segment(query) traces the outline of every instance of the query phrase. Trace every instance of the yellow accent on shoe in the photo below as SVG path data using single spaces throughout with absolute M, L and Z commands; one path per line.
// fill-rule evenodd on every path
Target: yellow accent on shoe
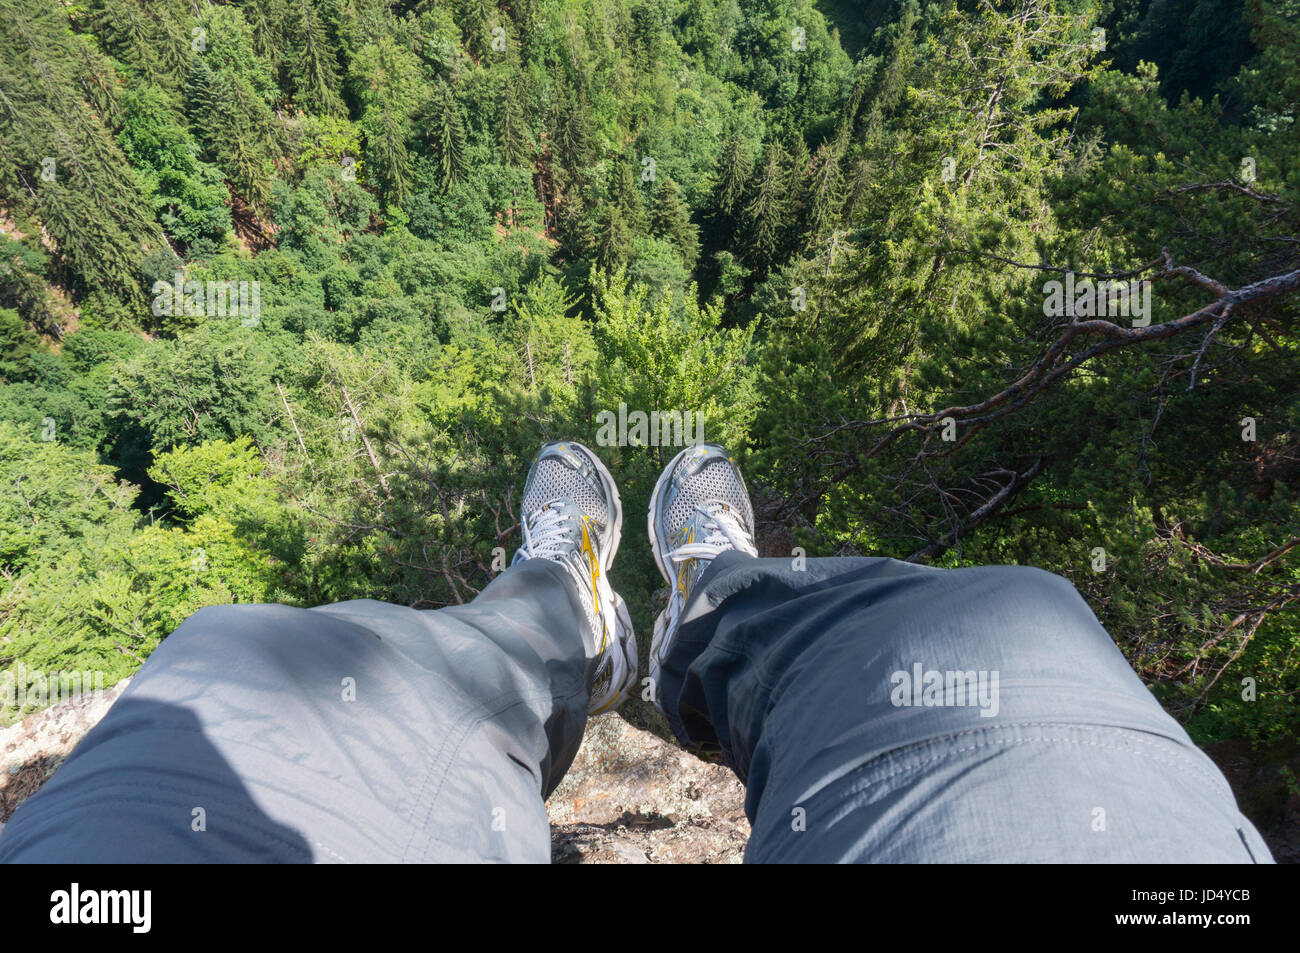
M 582 533 L 582 550 L 587 556 L 591 575 L 593 610 L 597 618 L 601 620 L 602 638 L 601 653 L 606 650 L 609 640 L 609 634 L 602 615 L 599 597 L 598 581 L 600 576 L 600 561 L 594 550 L 589 529 L 589 517 L 583 515 L 581 519 Z

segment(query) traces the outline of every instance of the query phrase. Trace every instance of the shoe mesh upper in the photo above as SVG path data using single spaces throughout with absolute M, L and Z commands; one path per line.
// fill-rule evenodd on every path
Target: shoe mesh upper
M 557 458 L 547 457 L 539 461 L 526 488 L 521 511 L 528 513 L 535 511 L 544 504 L 561 497 L 571 499 L 580 510 L 603 526 L 607 526 L 609 519 L 608 506 L 601 493 L 581 474 Z
M 706 463 L 699 471 L 686 478 L 683 471 L 688 462 L 684 459 L 674 474 L 674 480 L 679 481 L 676 492 L 664 520 L 666 530 L 670 536 L 678 533 L 690 518 L 697 504 L 713 501 L 725 503 L 734 511 L 744 527 L 752 532 L 753 528 L 752 507 L 745 487 L 735 467 L 726 458 L 716 458 Z

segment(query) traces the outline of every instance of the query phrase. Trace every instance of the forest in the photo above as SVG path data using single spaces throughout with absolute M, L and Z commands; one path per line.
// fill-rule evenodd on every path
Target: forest
M 659 470 L 677 450 L 626 427 L 598 442 L 602 422 L 626 412 L 677 414 L 738 453 L 758 510 L 761 553 L 774 556 L 883 555 L 946 567 L 990 563 L 1032 564 L 1065 576 L 1080 590 L 1145 683 L 1198 740 L 1295 746 L 1300 714 L 1300 0 L 0 0 L 0 672 L 101 671 L 108 685 L 132 673 L 187 616 L 206 604 L 271 601 L 303 606 L 366 597 L 430 609 L 472 599 L 518 547 L 521 480 L 539 443 L 564 436 L 595 446 L 619 480 L 628 519 L 614 582 L 632 609 L 643 657 L 664 598 L 640 518 Z M 623 716 L 663 732 L 653 708 L 636 699 Z M 0 711 L 7 723 L 43 703 L 37 698 Z

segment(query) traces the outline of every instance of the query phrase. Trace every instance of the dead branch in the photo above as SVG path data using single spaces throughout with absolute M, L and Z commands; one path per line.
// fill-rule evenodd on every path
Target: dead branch
M 1215 296 L 1215 301 L 1177 319 L 1145 327 L 1128 328 L 1104 319 L 1071 320 L 1019 378 L 997 393 L 973 404 L 951 406 L 929 413 L 915 413 L 864 420 L 845 421 L 804 443 L 821 445 L 836 432 L 857 432 L 894 424 L 865 451 L 844 464 L 801 499 L 785 506 L 786 515 L 805 507 L 863 466 L 906 434 L 919 432 L 924 438 L 918 457 L 928 454 L 930 441 L 949 417 L 962 425 L 962 438 L 942 453 L 948 455 L 965 445 L 975 434 L 995 421 L 1019 411 L 1052 386 L 1094 358 L 1117 349 L 1167 339 L 1208 324 L 1213 336 L 1231 319 L 1240 316 L 1244 304 L 1283 295 L 1300 289 L 1300 269 L 1266 278 L 1234 290 L 1190 267 L 1175 265 L 1166 248 L 1159 270 L 1149 279 L 1153 282 L 1178 278 L 1203 288 Z M 1039 270 L 1066 271 L 1062 268 L 1007 262 L 1020 267 Z M 1073 343 L 1092 339 L 1096 342 L 1073 354 L 1069 350 Z M 1158 264 L 1154 262 L 1120 276 L 1129 277 L 1143 273 Z
M 1045 458 L 1039 456 L 1025 472 L 1021 473 L 1014 470 L 996 470 L 986 476 L 1010 478 L 999 490 L 964 520 L 958 520 L 955 526 L 944 536 L 911 554 L 905 561 L 912 562 L 942 554 L 958 542 L 964 534 L 992 516 L 1041 472 L 1046 463 Z
M 281 399 L 302 451 L 308 467 L 311 468 L 311 461 L 302 436 L 281 385 L 276 381 L 275 385 Z
M 386 496 L 391 500 L 392 495 L 378 459 L 366 434 L 350 395 L 345 385 L 340 383 L 341 392 L 347 409 L 362 441 L 372 466 L 376 472 L 380 483 Z

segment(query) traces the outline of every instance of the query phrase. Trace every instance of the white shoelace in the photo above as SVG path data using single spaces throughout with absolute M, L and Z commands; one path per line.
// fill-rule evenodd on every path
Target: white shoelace
M 524 541 L 519 550 L 523 558 L 534 558 L 553 559 L 562 555 L 572 547 L 571 531 L 566 522 L 566 501 L 556 500 L 548 504 L 531 523 L 525 519 L 523 526 Z
M 704 517 L 703 526 L 707 533 L 704 539 L 684 544 L 668 552 L 667 557 L 671 564 L 679 564 L 695 558 L 710 560 L 723 552 L 733 548 L 757 557 L 757 550 L 749 535 L 731 510 L 718 502 L 696 504 L 695 510 Z M 680 599 L 678 589 L 672 587 L 667 613 L 667 630 L 670 634 L 675 630 L 685 605 L 685 599 Z M 667 649 L 671 636 L 658 646 L 660 656 Z
M 708 532 L 704 539 L 684 544 L 668 552 L 668 559 L 674 563 L 681 563 L 694 558 L 712 559 L 727 550 L 733 548 L 757 557 L 757 550 L 750 536 L 730 509 L 718 503 L 703 503 L 696 506 L 696 512 L 704 517 L 703 527 Z

